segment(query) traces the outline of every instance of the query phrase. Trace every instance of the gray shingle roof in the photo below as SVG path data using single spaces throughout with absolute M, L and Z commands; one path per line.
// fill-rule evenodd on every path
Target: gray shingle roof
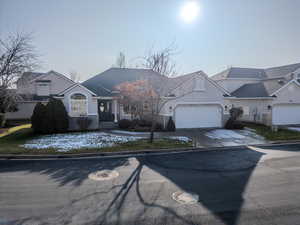
M 300 63 L 296 63 L 298 64 L 293 64 L 277 67 L 269 68 L 265 70 L 268 77 L 268 78 L 281 77 L 293 72 L 298 69 L 300 68 Z
M 161 77 L 161 75 L 149 69 L 143 69 L 115 68 L 111 68 L 83 82 L 82 85 L 98 95 L 99 96 L 111 96 L 115 95 L 111 92 L 116 89 L 114 88 L 118 85 L 125 82 L 135 81 L 147 77 L 152 76 Z
M 265 69 L 251 68 L 245 68 L 233 67 L 223 71 L 211 77 L 212 79 L 217 80 L 231 78 L 246 78 L 263 79 L 261 80 L 268 79 L 272 79 L 286 76 L 286 75 L 295 71 L 300 68 L 300 63 L 295 63 L 297 64 L 293 64 L 282 66 L 269 68 Z
M 211 77 L 212 79 L 217 80 L 231 78 L 240 78 L 257 79 L 263 79 L 267 78 L 266 74 L 264 70 L 265 69 L 247 68 L 232 67 L 215 75 Z
M 253 83 L 245 84 L 230 94 L 232 95 L 232 96 L 240 98 L 244 98 L 261 97 L 269 97 L 269 95 L 263 83 L 261 82 L 257 82 L 259 83 Z
M 169 78 L 165 76 L 160 75 L 160 74 L 149 69 L 145 69 L 117 68 L 111 68 L 93 77 L 81 84 L 99 96 L 113 96 L 116 94 L 112 92 L 116 86 L 122 83 L 134 81 L 142 79 L 150 79 L 156 90 L 162 94 L 166 95 L 170 92 L 175 88 L 181 84 L 195 76 L 195 75 L 200 73 L 205 74 L 201 71 L 197 71 L 197 72 L 175 77 Z
M 26 81 L 30 81 L 37 78 L 38 77 L 43 75 L 46 73 L 36 72 L 24 72 L 18 81 L 19 82 Z

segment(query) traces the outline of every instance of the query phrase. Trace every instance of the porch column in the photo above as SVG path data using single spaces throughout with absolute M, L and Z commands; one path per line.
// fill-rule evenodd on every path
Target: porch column
M 113 100 L 114 108 L 114 122 L 117 123 L 118 122 L 117 117 L 117 100 L 115 99 Z

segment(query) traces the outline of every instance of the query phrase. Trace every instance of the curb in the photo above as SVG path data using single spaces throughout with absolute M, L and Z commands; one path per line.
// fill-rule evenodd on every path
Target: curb
M 239 146 L 218 147 L 196 148 L 191 147 L 189 148 L 163 149 L 136 150 L 132 151 L 112 152 L 87 153 L 73 154 L 72 153 L 68 154 L 46 155 L 26 155 L 6 154 L 0 155 L 0 160 L 45 160 L 50 159 L 48 160 L 55 159 L 76 159 L 93 158 L 97 157 L 98 158 L 105 158 L 130 157 L 148 155 L 157 155 L 174 154 L 178 154 L 196 152 L 224 151 L 227 150 L 240 150 L 250 145 L 241 145 Z M 266 144 L 262 144 L 252 145 L 250 146 L 257 147 L 269 147 L 289 145 L 299 145 L 300 141 L 295 142 L 274 142 Z

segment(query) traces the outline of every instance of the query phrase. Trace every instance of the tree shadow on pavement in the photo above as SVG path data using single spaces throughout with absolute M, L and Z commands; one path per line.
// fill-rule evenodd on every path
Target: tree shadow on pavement
M 110 224 L 124 224 L 121 218 L 122 210 L 126 198 L 131 188 L 135 189 L 136 195 L 145 208 L 142 212 L 126 224 L 141 224 L 146 222 L 141 219 L 150 208 L 158 208 L 164 212 L 160 218 L 147 218 L 158 224 L 199 224 L 199 216 L 191 215 L 183 216 L 178 214 L 174 208 L 161 205 L 154 201 L 160 196 L 152 196 L 151 201 L 146 201 L 142 193 L 145 192 L 140 185 L 142 168 L 146 167 L 151 169 L 169 180 L 177 186 L 179 191 L 195 194 L 198 196 L 198 203 L 204 207 L 226 225 L 236 225 L 244 203 L 243 195 L 253 171 L 264 154 L 260 152 L 249 149 L 243 151 L 232 151 L 178 154 L 138 157 L 139 164 L 129 177 L 126 182 L 114 198 L 108 205 L 105 211 L 99 215 L 98 222 L 99 225 Z M 117 217 L 114 223 L 110 223 L 109 219 L 112 215 Z M 174 206 L 181 204 L 174 200 Z M 146 224 L 152 224 L 148 220 Z M 171 198 L 171 194 L 166 198 Z M 159 189 L 156 194 L 159 195 Z
M 120 159 L 110 160 L 89 159 L 75 160 L 50 160 L 32 161 L 27 160 L 9 161 L 2 161 L 0 164 L 0 174 L 4 172 L 16 172 L 33 173 L 37 173 L 48 176 L 56 182 L 57 182 L 59 186 L 69 185 L 73 185 L 75 187 L 81 185 L 82 182 L 87 179 L 89 174 L 101 170 L 112 170 L 121 166 L 125 166 L 129 163 L 127 158 L 118 158 Z
M 151 178 L 147 184 L 142 183 L 149 178 L 143 174 L 143 169 L 146 168 L 157 173 L 175 185 L 179 191 L 195 194 L 198 198 L 198 204 L 210 212 L 224 224 L 229 225 L 236 225 L 244 204 L 243 195 L 254 170 L 264 153 L 247 148 L 243 150 L 233 150 L 209 152 L 201 152 L 135 157 L 138 162 L 135 168 L 130 170 L 130 174 L 122 177 L 124 182 L 107 190 L 98 190 L 76 199 L 55 215 L 51 215 L 55 218 L 59 217 L 57 224 L 72 224 L 71 219 L 74 213 L 80 215 L 80 209 L 84 214 L 86 209 L 93 209 L 95 213 L 92 224 L 106 225 L 111 224 L 138 224 L 161 224 L 184 225 L 201 224 L 201 212 L 193 211 L 194 215 L 182 215 L 177 209 L 181 204 L 171 199 L 172 193 L 161 195 L 162 191 L 155 186 L 151 187 Z M 20 161 L 16 162 L 2 161 L 0 167 L 0 172 L 11 172 L 18 171 L 32 173 L 38 173 L 47 175 L 61 186 L 67 185 L 80 186 L 90 173 L 104 169 L 115 169 L 129 164 L 128 158 L 118 158 L 116 159 L 97 159 L 46 161 Z M 105 197 L 105 201 L 100 197 L 91 205 L 85 199 L 100 195 L 106 195 L 109 191 L 110 195 Z M 132 199 L 137 200 L 138 207 L 131 213 L 130 204 Z M 150 209 L 159 211 L 156 218 L 151 214 Z M 163 204 L 157 199 L 166 199 L 172 203 Z M 70 208 L 74 203 L 77 207 L 71 213 Z M 147 190 L 152 192 L 147 196 Z M 185 209 L 190 205 L 184 205 Z M 127 215 L 123 217 L 126 210 Z

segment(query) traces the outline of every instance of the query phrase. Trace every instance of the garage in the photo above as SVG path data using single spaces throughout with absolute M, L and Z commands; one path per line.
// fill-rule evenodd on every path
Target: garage
M 272 121 L 273 125 L 285 125 L 300 124 L 300 104 L 281 104 L 279 105 L 275 105 L 273 106 L 272 115 Z
M 217 105 L 197 104 L 194 105 L 178 105 L 175 110 L 175 120 L 176 128 L 202 128 L 221 127 L 222 125 L 222 113 L 221 106 Z

